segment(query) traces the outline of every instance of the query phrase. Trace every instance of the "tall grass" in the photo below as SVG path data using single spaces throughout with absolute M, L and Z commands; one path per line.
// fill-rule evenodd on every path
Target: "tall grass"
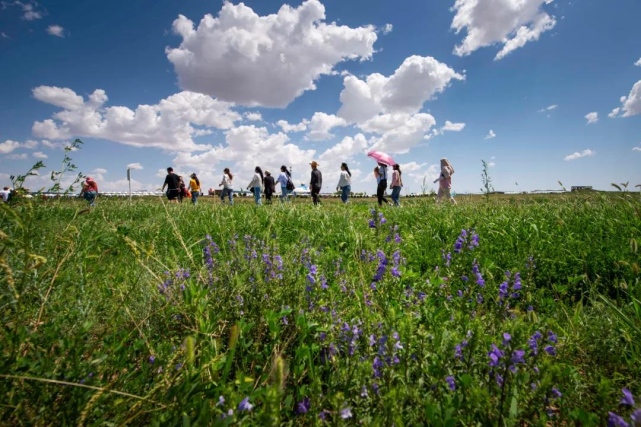
M 2 321 L 0 373 L 0 421 L 13 425 L 78 424 L 228 425 L 238 423 L 265 425 L 323 424 L 412 425 L 579 423 L 586 426 L 603 424 L 609 411 L 622 412 L 618 404 L 622 386 L 638 392 L 640 373 L 639 260 L 638 243 L 641 239 L 641 202 L 631 194 L 608 196 L 500 199 L 487 202 L 461 201 L 458 206 L 438 206 L 426 200 L 407 201 L 402 208 L 373 212 L 371 203 L 325 204 L 319 208 L 303 203 L 257 207 L 241 203 L 231 207 L 205 202 L 198 205 L 167 205 L 157 200 L 99 200 L 98 207 L 85 214 L 79 201 L 22 204 L 0 211 L 0 302 Z M 504 355 L 492 363 L 492 343 Z M 458 238 L 466 242 L 457 254 L 454 245 Z M 475 232 L 479 237 L 478 248 L 469 242 Z M 522 363 L 515 351 L 525 351 Z

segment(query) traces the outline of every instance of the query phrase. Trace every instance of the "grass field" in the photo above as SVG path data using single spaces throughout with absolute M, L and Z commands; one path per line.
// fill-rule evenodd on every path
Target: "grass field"
M 329 200 L 317 209 L 308 201 L 257 208 L 244 200 L 232 207 L 219 205 L 216 198 L 204 198 L 199 205 L 167 205 L 159 200 L 100 200 L 90 213 L 81 201 L 36 201 L 0 209 L 0 314 L 3 326 L 0 341 L 0 422 L 4 425 L 404 425 L 604 425 L 617 415 L 629 422 L 635 408 L 621 403 L 624 387 L 641 400 L 641 199 L 638 194 L 551 196 L 459 199 L 459 206 L 437 205 L 430 199 L 406 200 L 401 209 L 386 207 L 377 212 L 372 201 L 355 201 L 347 206 Z

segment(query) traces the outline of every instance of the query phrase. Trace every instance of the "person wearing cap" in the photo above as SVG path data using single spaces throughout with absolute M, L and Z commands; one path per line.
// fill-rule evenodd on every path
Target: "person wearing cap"
M 84 184 L 80 194 L 88 202 L 90 207 L 95 207 L 95 200 L 98 193 L 98 188 L 97 184 L 91 177 L 87 177 Z
M 310 163 L 312 169 L 311 176 L 310 187 L 311 193 L 313 200 L 314 205 L 318 205 L 320 201 L 319 194 L 321 190 L 322 186 L 322 174 L 320 170 L 317 169 L 319 165 L 315 160 Z
M 200 194 L 200 182 L 195 172 L 190 175 L 191 179 L 189 185 L 191 192 L 191 196 L 192 204 L 196 205 L 197 203 L 197 199 Z
M 275 192 L 275 182 L 274 178 L 269 171 L 265 170 L 264 185 L 264 190 L 267 203 L 267 204 L 271 204 L 272 202 L 272 196 Z

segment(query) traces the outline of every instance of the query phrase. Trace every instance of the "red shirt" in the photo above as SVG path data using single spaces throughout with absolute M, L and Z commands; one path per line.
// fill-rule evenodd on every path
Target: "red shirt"
M 96 182 L 94 181 L 93 181 L 85 184 L 84 191 L 88 192 L 91 191 L 98 192 L 98 187 Z

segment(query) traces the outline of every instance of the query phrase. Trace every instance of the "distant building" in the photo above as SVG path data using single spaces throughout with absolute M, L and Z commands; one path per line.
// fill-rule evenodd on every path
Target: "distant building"
M 585 191 L 591 191 L 593 190 L 592 186 L 572 186 L 571 189 L 572 192 Z

